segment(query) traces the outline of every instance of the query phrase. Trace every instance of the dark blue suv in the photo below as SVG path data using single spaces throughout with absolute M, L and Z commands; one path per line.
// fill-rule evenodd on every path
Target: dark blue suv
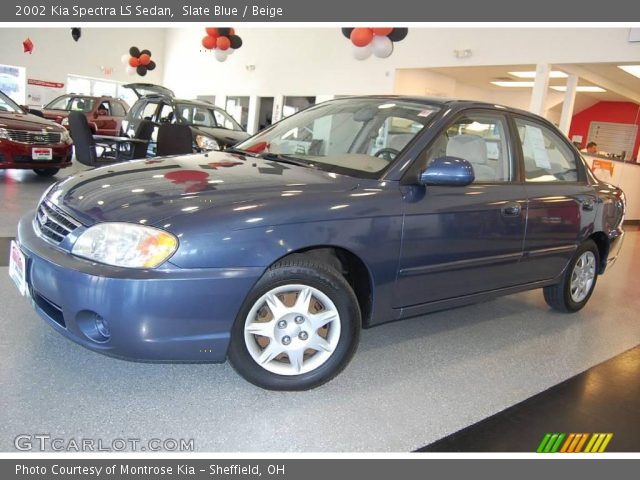
M 548 304 L 559 311 L 574 312 L 585 306 L 601 273 L 615 260 L 621 246 L 625 201 L 623 191 L 595 178 L 574 146 L 550 122 L 526 112 L 477 102 L 404 97 L 378 96 L 337 99 L 307 108 L 226 151 L 130 162 L 83 172 L 58 183 L 45 193 L 37 209 L 21 219 L 17 244 L 13 245 L 11 274 L 21 290 L 31 298 L 38 313 L 61 334 L 93 350 L 130 359 L 173 361 L 229 361 L 246 379 L 267 389 L 308 390 L 329 380 L 345 367 L 356 349 L 361 328 L 540 287 Z

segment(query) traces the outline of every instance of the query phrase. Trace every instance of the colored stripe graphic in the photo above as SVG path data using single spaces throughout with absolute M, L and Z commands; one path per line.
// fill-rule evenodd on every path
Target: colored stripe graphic
M 553 433 L 546 433 L 535 451 L 539 453 L 604 453 L 613 436 L 613 433 L 570 433 L 570 434 L 551 432 Z

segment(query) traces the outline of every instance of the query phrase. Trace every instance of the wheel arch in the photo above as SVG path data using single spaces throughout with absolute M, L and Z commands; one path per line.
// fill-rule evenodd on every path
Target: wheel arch
M 272 262 L 268 268 L 277 263 L 294 256 L 299 256 L 310 257 L 329 265 L 343 275 L 354 291 L 357 299 L 361 314 L 363 327 L 369 327 L 373 311 L 374 285 L 373 276 L 370 269 L 361 257 L 356 254 L 352 251 L 343 247 L 331 245 L 316 245 L 302 248 L 289 252 Z
M 598 268 L 598 274 L 601 274 L 605 272 L 609 252 L 610 242 L 608 236 L 603 232 L 599 231 L 594 233 L 589 236 L 589 239 L 593 240 L 597 247 L 600 261 Z

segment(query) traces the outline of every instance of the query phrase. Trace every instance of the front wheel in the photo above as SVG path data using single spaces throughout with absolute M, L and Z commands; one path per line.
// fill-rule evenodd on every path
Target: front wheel
M 40 169 L 36 169 L 32 170 L 39 176 L 44 177 L 51 177 L 55 175 L 59 172 L 60 169 L 56 168 L 48 168 L 46 169 L 42 168 Z
M 595 243 L 589 239 L 580 245 L 562 277 L 561 283 L 543 288 L 544 296 L 546 303 L 556 310 L 569 313 L 578 311 L 586 305 L 596 285 L 598 268 L 600 262 L 598 249 Z
M 356 297 L 351 287 L 341 274 L 332 267 L 302 257 L 276 263 L 260 279 L 245 301 L 233 326 L 228 356 L 233 367 L 248 381 L 263 388 L 274 390 L 307 390 L 318 386 L 330 380 L 345 367 L 353 355 L 358 344 L 361 319 Z

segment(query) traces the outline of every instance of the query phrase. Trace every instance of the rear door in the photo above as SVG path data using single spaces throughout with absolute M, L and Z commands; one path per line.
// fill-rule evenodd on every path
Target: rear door
M 524 166 L 523 177 L 528 203 L 528 217 L 525 237 L 521 275 L 528 282 L 550 279 L 560 275 L 580 242 L 592 233 L 596 212 L 598 198 L 593 187 L 588 184 L 584 166 L 577 153 L 570 145 L 567 139 L 549 125 L 530 117 L 514 115 L 513 120 L 519 143 L 518 150 Z
M 473 164 L 476 180 L 468 186 L 447 186 L 405 187 L 403 238 L 394 307 L 417 307 L 426 303 L 497 289 L 521 283 L 518 273 L 523 244 L 526 216 L 526 198 L 523 185 L 519 182 L 508 117 L 501 112 L 490 110 L 475 110 L 462 113 L 439 135 L 418 160 L 418 169 L 423 170 L 432 159 L 445 156 L 461 157 Z

